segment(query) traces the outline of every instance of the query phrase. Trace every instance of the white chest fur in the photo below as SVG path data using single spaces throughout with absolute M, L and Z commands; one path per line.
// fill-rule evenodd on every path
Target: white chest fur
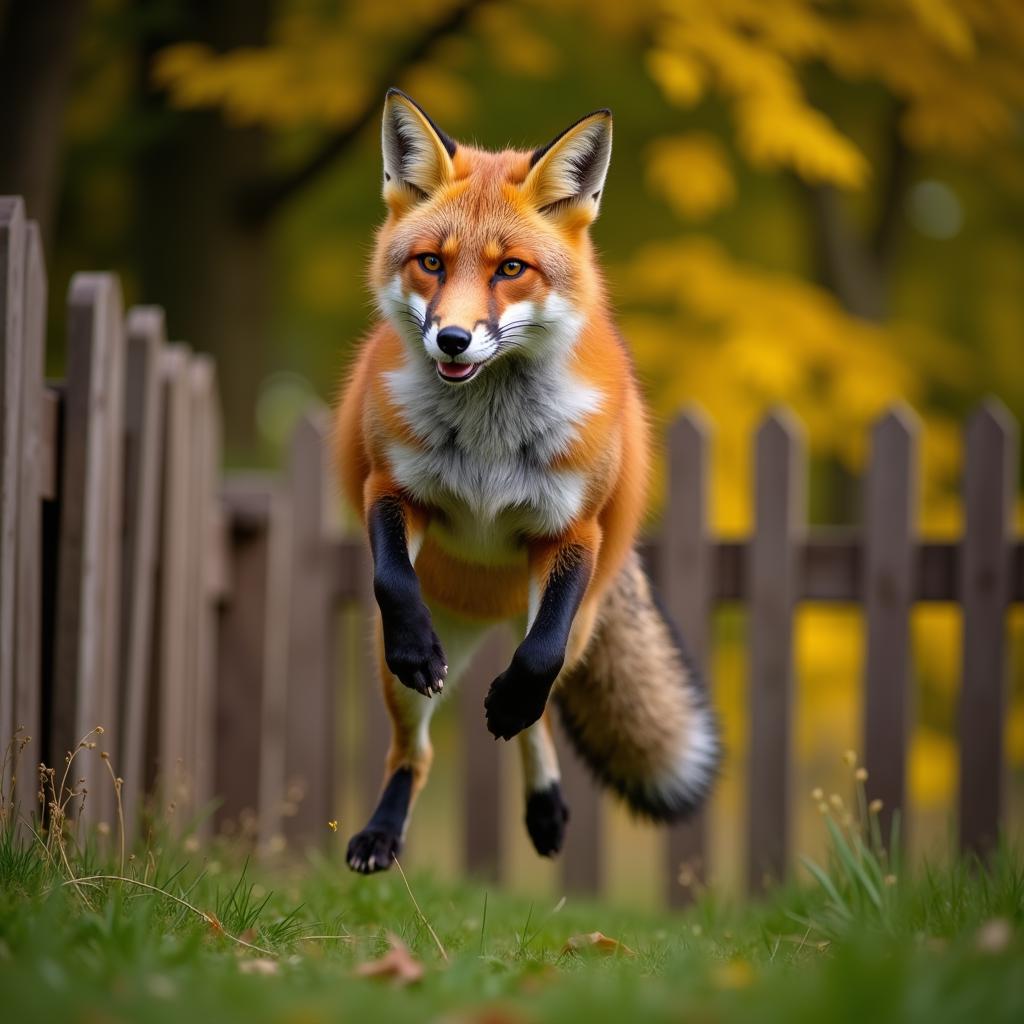
M 451 386 L 438 379 L 433 363 L 422 352 L 410 351 L 404 366 L 388 375 L 390 393 L 421 445 L 393 444 L 387 450 L 396 481 L 416 498 L 445 512 L 444 533 L 472 559 L 512 556 L 524 534 L 553 535 L 564 529 L 579 513 L 585 497 L 586 480 L 582 472 L 552 467 L 552 461 L 569 449 L 587 415 L 600 405 L 600 395 L 568 372 L 565 348 L 553 346 L 550 354 L 528 359 L 516 354 L 498 358 L 468 384 Z

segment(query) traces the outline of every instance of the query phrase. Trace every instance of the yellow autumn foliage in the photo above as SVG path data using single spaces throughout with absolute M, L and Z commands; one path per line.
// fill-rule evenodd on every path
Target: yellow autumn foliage
M 705 218 L 732 202 L 735 196 L 735 183 L 725 148 L 717 138 L 708 133 L 691 133 L 684 136 L 670 136 L 659 139 L 650 147 L 647 163 L 647 181 L 652 192 L 664 198 L 671 208 L 682 216 L 692 219 Z

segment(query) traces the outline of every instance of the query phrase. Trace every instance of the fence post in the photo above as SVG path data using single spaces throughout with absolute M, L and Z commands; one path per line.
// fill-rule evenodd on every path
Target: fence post
M 187 765 L 188 694 L 187 627 L 189 527 L 189 451 L 191 424 L 189 397 L 190 350 L 183 344 L 172 344 L 163 348 L 160 363 L 163 393 L 162 478 L 160 489 L 160 532 L 158 544 L 158 593 L 153 650 L 153 692 L 149 714 L 147 787 L 157 794 L 164 814 L 173 814 L 175 828 L 186 813 L 189 780 L 184 777 Z
M 216 792 L 223 799 L 216 818 L 219 828 L 241 827 L 243 834 L 265 846 L 280 834 L 284 786 L 285 675 L 287 668 L 289 526 L 287 500 L 275 482 L 264 477 L 247 475 L 227 478 L 223 493 L 231 521 L 231 590 L 221 616 L 218 650 Z
M 23 375 L 24 329 L 25 227 L 24 207 L 20 197 L 0 197 L 0 339 L 3 343 L 0 353 L 0 759 L 6 752 L 18 725 L 14 722 L 15 666 L 15 599 L 17 572 L 21 406 Z M 0 784 L 4 783 L 4 771 L 0 771 Z
M 22 780 L 21 791 L 34 800 L 36 778 L 32 768 L 44 754 L 41 713 L 42 673 L 42 609 L 43 425 L 44 377 L 47 294 L 47 280 L 40 233 L 37 223 L 30 221 L 26 223 L 25 246 L 24 311 L 24 337 L 20 440 L 21 460 L 18 488 L 18 566 L 15 607 L 14 728 L 23 728 L 34 745 L 21 753 L 15 748 L 11 775 Z
M 373 567 L 368 542 L 364 533 L 359 537 L 362 557 L 356 563 L 358 601 L 355 613 L 355 677 L 349 682 L 359 688 L 358 702 L 361 722 L 359 753 L 361 815 L 364 820 L 368 819 L 376 805 L 381 789 L 391 730 L 380 686 L 380 669 L 377 658 L 376 632 L 379 627 L 379 613 L 373 591 Z
M 1003 404 L 991 398 L 967 421 L 966 436 L 964 495 L 966 514 L 959 580 L 963 619 L 962 677 L 960 707 L 960 751 L 959 835 L 961 849 L 984 855 L 992 852 L 998 837 L 1005 792 L 1005 768 L 1003 749 L 1006 697 L 1006 612 L 1010 596 L 1011 528 L 1018 454 L 1016 425 Z
M 131 833 L 137 826 L 145 785 L 146 727 L 151 676 L 151 649 L 156 581 L 159 518 L 163 388 L 160 377 L 160 362 L 165 339 L 163 311 L 155 307 L 136 307 L 129 311 L 126 323 L 124 554 L 122 569 L 121 653 L 124 685 L 117 768 L 124 780 L 122 792 L 127 830 Z
M 799 594 L 798 555 L 805 528 L 806 504 L 805 496 L 806 470 L 801 427 L 787 410 L 778 410 L 766 418 L 756 434 L 755 524 L 748 569 L 751 736 L 748 795 L 748 886 L 753 892 L 783 878 L 788 864 L 790 836 L 790 777 L 792 756 L 793 612 Z
M 561 784 L 570 813 L 561 860 L 561 880 L 567 891 L 590 895 L 599 893 L 602 889 L 604 868 L 603 843 L 603 793 L 574 749 L 558 715 L 551 714 L 552 735 L 555 742 L 561 774 Z
M 190 489 L 193 520 L 190 550 L 193 567 L 190 589 L 195 611 L 192 624 L 194 643 L 192 662 L 194 704 L 192 762 L 194 808 L 201 815 L 197 825 L 200 835 L 207 836 L 212 830 L 210 804 L 214 797 L 214 763 L 216 703 L 216 641 L 218 592 L 214 551 L 213 523 L 219 500 L 219 480 L 221 457 L 221 429 L 217 399 L 217 378 L 215 364 L 210 356 L 201 354 L 192 357 L 190 369 L 190 389 L 192 424 L 190 471 L 191 475 Z
M 501 878 L 501 827 L 502 823 L 501 750 L 486 729 L 483 711 L 483 699 L 491 683 L 508 665 L 512 650 L 510 633 L 505 626 L 490 632 L 459 685 L 458 710 L 463 748 L 462 801 L 464 812 L 464 860 L 467 873 L 481 879 L 496 881 Z
M 289 841 L 324 846 L 328 834 L 326 823 L 333 816 L 335 767 L 336 616 L 327 546 L 334 537 L 329 445 L 332 415 L 325 406 L 319 404 L 307 411 L 296 425 L 290 445 L 288 481 L 292 516 L 290 637 L 288 653 L 285 766 L 286 806 L 285 832 Z
M 908 741 L 914 713 L 910 672 L 909 619 L 912 606 L 918 479 L 917 448 L 918 420 L 910 408 L 898 405 L 881 417 L 872 428 L 863 535 L 864 553 L 863 598 L 867 632 L 864 702 L 864 757 L 869 776 L 866 786 L 869 799 L 882 799 L 880 822 L 884 838 L 890 838 L 893 814 L 898 810 L 902 818 L 901 839 L 907 839 L 906 789 Z
M 64 421 L 64 454 L 62 479 L 51 763 L 60 771 L 66 755 L 85 734 L 100 724 L 106 730 L 117 729 L 118 650 L 116 645 L 120 608 L 121 425 L 123 374 L 123 318 L 119 282 L 109 274 L 77 274 L 72 280 L 69 293 L 67 374 Z M 113 787 L 105 768 L 91 750 L 80 753 L 69 782 L 84 776 L 90 793 L 84 809 L 89 820 L 110 822 L 114 803 Z M 101 750 L 107 748 L 112 738 L 95 738 Z
M 675 420 L 669 429 L 666 511 L 663 518 L 658 577 L 666 609 L 681 632 L 692 662 L 710 693 L 711 687 L 709 648 L 712 603 L 711 582 L 711 548 L 708 527 L 709 426 L 702 412 L 693 407 Z M 669 906 L 680 906 L 692 899 L 693 890 L 680 883 L 682 873 L 701 881 L 706 875 L 707 811 L 703 809 L 690 821 L 673 826 L 667 832 L 668 869 L 666 898 Z

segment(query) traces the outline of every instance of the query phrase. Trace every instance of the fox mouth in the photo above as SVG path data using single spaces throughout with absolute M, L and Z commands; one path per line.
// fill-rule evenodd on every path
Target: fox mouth
M 464 363 L 436 361 L 436 368 L 438 376 L 447 383 L 458 384 L 464 383 L 473 378 L 480 369 L 483 363 Z

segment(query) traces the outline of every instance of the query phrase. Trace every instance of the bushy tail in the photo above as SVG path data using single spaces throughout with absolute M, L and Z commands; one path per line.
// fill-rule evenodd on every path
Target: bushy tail
M 674 821 L 686 817 L 704 800 L 714 779 L 720 758 L 719 730 L 704 689 L 688 660 L 680 638 L 660 609 L 637 556 L 633 552 L 603 601 L 599 622 L 584 658 L 561 681 L 555 693 L 564 724 L 578 753 L 599 781 L 619 794 L 637 814 L 659 821 Z

